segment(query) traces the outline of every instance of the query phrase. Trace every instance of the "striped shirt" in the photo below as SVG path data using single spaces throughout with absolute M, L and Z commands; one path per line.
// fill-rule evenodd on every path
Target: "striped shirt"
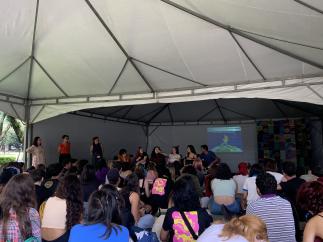
M 246 213 L 251 215 L 255 215 L 262 219 L 266 223 L 269 240 L 271 242 L 296 242 L 294 221 L 292 209 L 290 203 L 286 200 L 278 196 L 274 195 L 266 195 L 253 202 L 248 205 L 247 208 Z

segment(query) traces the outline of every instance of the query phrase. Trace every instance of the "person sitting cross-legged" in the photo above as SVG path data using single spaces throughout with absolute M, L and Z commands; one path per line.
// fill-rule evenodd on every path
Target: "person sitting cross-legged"
M 292 208 L 290 202 L 276 195 L 277 189 L 277 182 L 274 176 L 268 173 L 264 173 L 257 176 L 256 181 L 257 191 L 260 197 L 259 199 L 250 203 L 247 207 L 246 213 L 251 215 L 255 215 L 262 219 L 266 224 L 268 232 L 269 242 L 280 242 L 285 241 L 292 242 L 296 242 L 295 233 L 295 228 Z

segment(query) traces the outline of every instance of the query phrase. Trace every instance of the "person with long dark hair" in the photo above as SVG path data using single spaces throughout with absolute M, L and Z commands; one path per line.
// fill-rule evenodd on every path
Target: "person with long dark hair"
M 27 174 L 19 174 L 11 178 L 4 188 L 0 196 L 0 206 L 1 210 L 0 225 L 0 241 L 7 241 L 22 242 L 33 237 L 35 239 L 41 240 L 40 225 L 40 220 L 39 215 L 36 209 L 35 190 L 32 178 Z
M 37 137 L 34 138 L 32 146 L 26 149 L 26 152 L 32 155 L 32 166 L 36 167 L 40 164 L 45 164 L 45 154 L 44 150 L 42 146 L 42 142 L 41 138 L 37 136 Z
M 211 182 L 211 187 L 213 195 L 210 198 L 209 204 L 209 208 L 212 214 L 217 215 L 223 214 L 222 210 L 224 206 L 230 213 L 235 214 L 240 214 L 240 199 L 236 199 L 235 196 L 237 190 L 237 186 L 235 182 L 232 178 L 232 173 L 228 165 L 224 163 L 219 163 L 218 167 L 216 171 L 214 179 Z
M 103 148 L 101 143 L 99 137 L 98 138 L 97 136 L 92 138 L 92 143 L 90 147 L 90 151 L 92 156 L 92 161 L 93 165 L 94 165 L 103 158 Z
M 161 241 L 192 241 L 196 240 L 203 231 L 208 227 L 209 227 L 213 220 L 206 210 L 201 208 L 199 197 L 197 192 L 194 187 L 193 179 L 189 176 L 183 176 L 182 178 L 178 179 L 175 183 L 173 190 L 173 197 L 172 195 L 173 206 L 167 210 L 160 235 Z
M 152 228 L 154 221 L 153 215 L 147 213 L 149 210 L 148 206 L 147 206 L 140 200 L 140 196 L 139 179 L 134 172 L 126 177 L 125 181 L 125 185 L 120 192 L 125 202 L 125 211 L 131 212 L 131 215 L 127 217 L 127 221 L 124 220 L 123 222 L 128 228 L 134 225 L 144 229 Z M 124 213 L 127 214 L 127 212 Z
M 69 233 L 70 229 L 75 225 L 80 223 L 82 219 L 83 206 L 81 189 L 81 185 L 79 180 L 76 175 L 67 175 L 60 182 L 58 186 L 54 196 L 48 199 L 45 205 L 43 213 L 42 224 L 42 235 L 43 241 L 68 241 Z
M 75 225 L 72 229 L 70 235 L 69 242 L 85 242 L 89 241 L 94 242 L 99 242 L 103 241 L 108 242 L 116 241 L 121 242 L 129 242 L 129 234 L 128 229 L 120 225 L 121 224 L 120 215 L 119 205 L 120 199 L 119 195 L 115 187 L 107 185 L 104 186 L 109 186 L 102 189 L 93 193 L 90 197 L 89 202 L 89 212 L 86 220 L 87 222 L 83 225 Z
M 92 192 L 93 192 L 98 188 L 100 184 L 97 179 L 96 176 L 95 166 L 88 164 L 83 168 L 83 170 L 80 177 L 81 185 L 83 196 L 83 202 L 88 202 L 88 200 Z
M 156 164 L 156 166 L 165 166 L 166 164 L 166 158 L 164 154 L 162 152 L 160 147 L 159 146 L 155 146 L 152 151 L 151 155 L 150 160 Z
M 187 148 L 187 153 L 185 159 L 185 165 L 189 165 L 194 163 L 192 162 L 197 158 L 197 154 L 194 146 L 192 145 L 188 145 Z

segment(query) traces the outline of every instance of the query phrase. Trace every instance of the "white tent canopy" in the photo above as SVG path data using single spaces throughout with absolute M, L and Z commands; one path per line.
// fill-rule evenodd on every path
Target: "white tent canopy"
M 255 98 L 278 99 L 323 104 L 323 2 L 319 0 L 271 0 L 123 0 L 1 0 L 0 8 L 0 109 L 29 123 L 37 122 L 64 113 L 85 109 L 115 106 L 160 103 L 168 103 L 225 98 Z

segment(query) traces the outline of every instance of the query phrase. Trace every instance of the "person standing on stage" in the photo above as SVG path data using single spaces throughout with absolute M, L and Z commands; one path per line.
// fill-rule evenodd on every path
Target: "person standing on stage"
M 58 148 L 59 158 L 59 162 L 61 163 L 66 160 L 70 160 L 71 158 L 71 151 L 70 153 L 71 148 L 71 144 L 69 140 L 69 136 L 67 135 L 63 135 L 62 137 L 62 141 L 59 145 Z
M 42 141 L 40 137 L 35 137 L 33 141 L 33 145 L 26 149 L 26 152 L 32 155 L 32 166 L 36 167 L 40 164 L 44 164 L 45 166 L 45 159 L 44 150 L 42 146 Z
M 92 163 L 95 164 L 103 158 L 103 151 L 102 144 L 101 144 L 98 136 L 92 138 L 92 143 L 90 147 L 90 151 L 92 155 Z

